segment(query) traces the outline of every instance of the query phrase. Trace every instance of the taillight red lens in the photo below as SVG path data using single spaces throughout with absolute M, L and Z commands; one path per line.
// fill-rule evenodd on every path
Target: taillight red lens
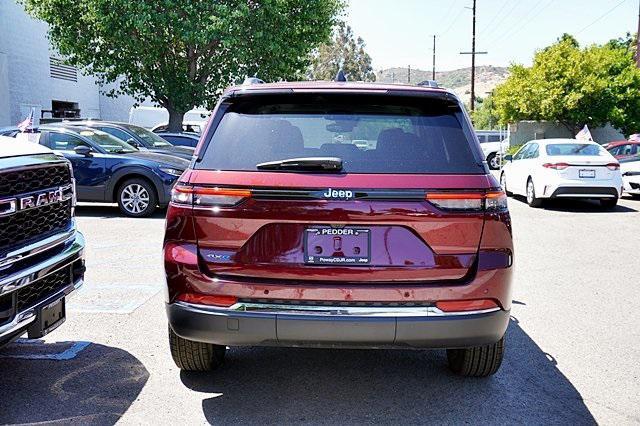
M 507 199 L 505 193 L 501 191 L 493 191 L 485 193 L 477 192 L 478 193 L 452 192 L 436 192 L 427 194 L 426 199 L 439 208 L 446 210 L 465 211 L 472 211 L 489 210 L 487 211 L 503 210 L 507 208 Z
M 177 185 L 172 189 L 171 202 L 178 204 L 185 204 L 197 206 L 233 206 L 238 204 L 243 200 L 251 197 L 251 191 L 247 189 L 208 187 L 193 187 L 182 185 Z
M 621 169 L 619 163 L 610 163 L 605 166 L 608 168 L 608 169 L 613 171 Z
M 545 163 L 544 162 L 543 167 L 558 170 L 563 170 L 570 166 L 566 163 Z
M 225 307 L 229 307 L 237 303 L 238 298 L 234 296 L 222 295 L 211 295 L 191 293 L 181 293 L 177 298 L 177 300 L 188 303 L 216 306 Z
M 499 308 L 496 302 L 490 299 L 479 299 L 477 300 L 467 300 L 445 301 L 440 301 L 436 302 L 436 307 L 444 312 L 455 312 L 478 311 Z

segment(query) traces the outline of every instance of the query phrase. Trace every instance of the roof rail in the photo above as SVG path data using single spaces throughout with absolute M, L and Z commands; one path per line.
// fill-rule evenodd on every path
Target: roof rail
M 256 77 L 246 77 L 242 84 L 243 85 L 247 85 L 262 84 L 266 83 L 264 81 Z
M 417 84 L 419 86 L 431 87 L 435 88 L 439 88 L 439 86 L 436 80 L 425 80 Z

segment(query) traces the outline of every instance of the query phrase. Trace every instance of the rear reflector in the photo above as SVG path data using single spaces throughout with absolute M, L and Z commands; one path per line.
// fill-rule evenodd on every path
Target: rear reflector
M 475 192 L 436 192 L 427 194 L 426 199 L 439 208 L 444 210 L 465 211 L 479 211 L 483 210 L 492 211 L 507 210 L 507 199 L 505 193 L 501 191 L 492 191 L 487 193 Z
M 177 298 L 177 300 L 188 303 L 225 307 L 229 307 L 237 303 L 237 298 L 233 296 L 221 295 L 210 295 L 190 293 L 181 293 Z
M 251 197 L 251 191 L 247 189 L 224 188 L 212 187 L 193 187 L 182 185 L 177 185 L 172 189 L 171 198 L 172 203 L 199 206 L 233 206 L 238 204 L 245 199 Z
M 468 300 L 446 301 L 440 301 L 436 302 L 436 307 L 444 312 L 459 312 L 478 311 L 499 308 L 496 302 L 490 299 L 480 299 L 478 300 Z
M 569 164 L 565 163 L 545 163 L 544 162 L 543 167 L 558 170 L 563 170 L 569 167 Z

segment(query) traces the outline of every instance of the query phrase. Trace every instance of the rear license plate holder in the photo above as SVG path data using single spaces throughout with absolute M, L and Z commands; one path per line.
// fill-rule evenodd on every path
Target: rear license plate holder
M 304 260 L 306 264 L 315 265 L 368 265 L 371 260 L 370 256 L 371 250 L 371 233 L 370 229 L 358 227 L 348 227 L 314 226 L 305 229 L 304 236 Z
M 65 297 L 63 297 L 39 309 L 36 313 L 36 320 L 28 327 L 28 337 L 33 339 L 42 337 L 53 331 L 66 321 Z
M 596 177 L 596 173 L 595 170 L 591 169 L 580 169 L 579 172 L 579 178 L 594 178 Z

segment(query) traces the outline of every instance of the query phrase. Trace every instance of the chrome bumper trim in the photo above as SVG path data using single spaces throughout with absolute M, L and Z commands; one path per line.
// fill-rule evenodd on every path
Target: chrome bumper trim
M 18 271 L 11 275 L 0 278 L 0 295 L 14 291 L 43 277 L 42 271 L 53 268 L 58 269 L 67 266 L 81 257 L 85 246 L 85 241 L 83 235 L 79 232 L 74 230 L 70 237 L 60 243 L 68 243 L 67 247 L 59 253 L 39 263 L 33 265 L 23 270 Z
M 75 223 L 75 219 L 72 219 L 71 228 L 70 230 L 57 234 L 7 253 L 3 259 L 0 259 L 0 269 L 19 260 L 22 260 L 52 248 L 63 243 L 71 237 L 73 236 L 76 231 Z
M 499 307 L 489 309 L 469 311 L 447 312 L 441 310 L 434 306 L 404 307 L 354 307 L 332 306 L 274 304 L 250 303 L 239 302 L 227 308 L 181 302 L 175 302 L 175 304 L 187 308 L 207 312 L 218 312 L 222 311 L 237 312 L 243 312 L 261 314 L 311 315 L 315 316 L 319 315 L 353 317 L 445 317 L 484 314 L 499 311 Z

